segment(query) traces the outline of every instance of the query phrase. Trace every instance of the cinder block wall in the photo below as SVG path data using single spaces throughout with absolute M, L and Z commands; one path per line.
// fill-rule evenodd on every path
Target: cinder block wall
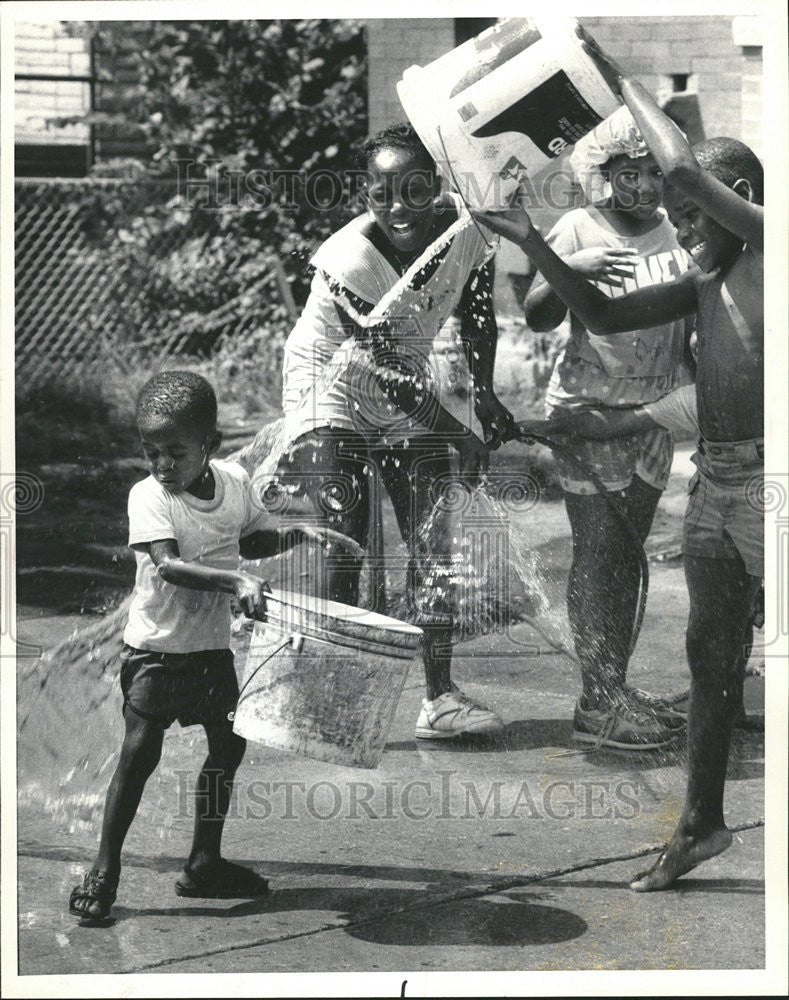
M 640 78 L 646 87 L 660 96 L 667 96 L 672 74 L 688 74 L 691 78 L 691 88 L 697 93 L 705 136 L 728 135 L 747 142 L 759 156 L 762 152 L 762 51 L 757 19 L 721 16 L 669 17 L 584 17 L 582 22 L 600 44 Z
M 130 21 L 124 25 L 123 36 L 116 35 L 109 45 L 99 33 L 94 40 L 94 60 L 97 76 L 95 95 L 95 109 L 108 117 L 95 131 L 96 161 L 117 158 L 137 158 L 145 160 L 152 154 L 154 147 L 147 142 L 142 128 L 129 121 L 128 108 L 133 105 L 135 92 L 140 85 L 136 56 L 140 49 L 144 49 L 150 37 L 150 22 Z
M 93 143 L 96 161 L 119 157 L 135 157 L 145 159 L 151 151 L 142 133 L 126 119 L 132 93 L 140 83 L 133 54 L 145 41 L 150 29 L 149 23 L 129 21 L 124 35 L 111 50 L 104 49 L 100 35 L 96 37 L 94 47 L 94 110 L 119 117 L 116 124 L 105 122 L 94 127 Z M 56 128 L 51 119 L 87 114 L 91 109 L 90 83 L 44 80 L 15 80 L 15 142 L 39 145 L 90 143 L 90 127 L 84 122 Z M 83 30 L 77 36 L 63 21 L 16 23 L 14 44 L 16 73 L 68 76 L 89 76 L 91 72 L 91 46 L 88 24 L 77 25 Z
M 612 55 L 633 71 L 652 92 L 667 97 L 675 74 L 689 75 L 692 90 L 698 95 L 705 135 L 730 135 L 745 140 L 761 154 L 762 48 L 757 18 L 721 16 L 664 17 L 638 16 L 634 17 L 584 17 L 579 20 Z M 369 111 L 371 132 L 404 116 L 394 88 L 405 69 L 412 64 L 423 65 L 454 47 L 454 20 L 447 18 L 417 18 L 409 19 L 379 19 L 367 21 L 369 72 Z

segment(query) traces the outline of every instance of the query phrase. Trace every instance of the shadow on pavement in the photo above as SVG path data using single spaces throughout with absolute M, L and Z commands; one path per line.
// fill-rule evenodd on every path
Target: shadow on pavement
M 571 911 L 510 897 L 495 901 L 477 898 L 444 900 L 423 889 L 378 888 L 373 895 L 364 887 L 356 889 L 294 889 L 274 891 L 263 899 L 244 901 L 229 907 L 224 903 L 183 906 L 134 908 L 117 904 L 113 911 L 117 920 L 151 917 L 222 918 L 239 918 L 261 913 L 324 911 L 342 924 L 337 928 L 360 940 L 392 945 L 498 945 L 502 946 L 555 943 L 579 937 L 586 932 L 587 923 Z
M 388 881 L 414 881 L 431 883 L 438 887 L 479 885 L 488 886 L 496 882 L 490 872 L 478 872 L 386 865 L 353 865 L 316 862 L 295 862 L 269 861 L 259 857 L 242 859 L 232 856 L 231 861 L 252 868 L 267 876 L 292 875 L 310 875 L 333 876 Z M 54 847 L 19 844 L 18 856 L 68 863 L 88 864 L 96 847 Z M 123 867 L 140 869 L 161 873 L 172 872 L 174 878 L 183 867 L 184 855 L 172 856 L 163 855 L 149 856 L 123 851 Z
M 402 945 L 444 946 L 453 945 L 504 946 L 551 944 L 581 937 L 589 926 L 580 916 L 568 910 L 510 898 L 506 902 L 483 899 L 471 900 L 459 904 L 455 901 L 432 909 L 395 914 L 390 917 L 347 928 L 346 933 L 354 938 L 385 945 Z

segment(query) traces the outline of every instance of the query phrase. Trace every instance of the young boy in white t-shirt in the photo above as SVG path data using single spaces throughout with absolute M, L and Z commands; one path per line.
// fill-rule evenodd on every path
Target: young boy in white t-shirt
M 195 827 L 190 855 L 174 887 L 180 896 L 220 898 L 253 898 L 267 892 L 267 881 L 251 870 L 222 859 L 220 843 L 234 777 L 245 751 L 245 740 L 234 733 L 229 716 L 237 706 L 238 686 L 230 648 L 230 598 L 234 595 L 247 617 L 265 618 L 265 581 L 238 569 L 239 555 L 252 559 L 272 556 L 307 538 L 355 545 L 330 529 L 297 525 L 279 531 L 264 527 L 269 516 L 252 492 L 247 473 L 237 464 L 209 459 L 220 443 L 215 392 L 206 380 L 192 372 L 174 371 L 157 374 L 144 385 L 137 400 L 136 421 L 152 475 L 132 487 L 129 497 L 130 544 L 136 555 L 137 573 L 122 652 L 121 680 L 125 734 L 118 765 L 107 792 L 100 845 L 94 865 L 70 896 L 69 911 L 87 924 L 107 920 L 117 892 L 122 846 L 147 780 L 159 761 L 165 730 L 177 719 L 181 725 L 203 724 L 209 751 L 197 782 Z

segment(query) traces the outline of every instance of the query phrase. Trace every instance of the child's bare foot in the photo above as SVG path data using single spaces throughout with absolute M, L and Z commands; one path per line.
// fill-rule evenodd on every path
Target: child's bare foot
M 651 869 L 638 875 L 630 884 L 631 888 L 638 892 L 658 891 L 667 888 L 679 877 L 690 871 L 699 864 L 725 851 L 732 844 L 732 835 L 726 827 L 722 827 L 701 838 L 675 833 Z

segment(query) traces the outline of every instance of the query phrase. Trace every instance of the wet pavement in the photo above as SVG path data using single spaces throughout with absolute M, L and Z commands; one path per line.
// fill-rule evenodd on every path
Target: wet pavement
M 237 781 L 223 845 L 225 857 L 253 866 L 270 879 L 270 894 L 262 900 L 190 900 L 175 896 L 173 884 L 191 840 L 191 785 L 204 753 L 195 730 L 171 729 L 166 738 L 154 805 L 170 812 L 164 827 L 138 816 L 128 836 L 113 924 L 100 928 L 82 927 L 67 911 L 68 896 L 96 852 L 96 830 L 22 804 L 18 816 L 19 980 L 6 986 L 40 995 L 92 995 L 95 981 L 70 979 L 81 974 L 144 974 L 141 978 L 112 980 L 95 995 L 120 995 L 123 988 L 145 995 L 207 995 L 219 988 L 214 978 L 160 979 L 156 974 L 257 974 L 232 986 L 237 995 L 428 995 L 563 993 L 773 993 L 783 980 L 766 977 L 764 862 L 764 733 L 757 727 L 734 734 L 725 811 L 735 839 L 731 849 L 686 876 L 670 891 L 642 896 L 629 890 L 627 881 L 650 864 L 674 825 L 684 798 L 684 742 L 667 751 L 571 753 L 572 712 L 578 686 L 576 666 L 521 623 L 505 634 L 465 642 L 457 651 L 453 676 L 465 692 L 496 709 L 506 722 L 505 733 L 491 741 L 416 742 L 413 733 L 423 691 L 420 666 L 412 667 L 380 766 L 374 770 L 343 767 L 250 744 Z M 629 679 L 632 684 L 665 693 L 688 688 L 682 642 L 688 601 L 679 562 L 652 562 L 648 609 Z M 685 467 L 678 463 L 665 503 L 666 525 L 681 507 Z M 764 678 L 746 681 L 746 704 L 752 718 L 764 714 Z M 613 980 L 588 975 L 605 970 L 642 970 L 634 976 Z M 569 558 L 568 528 L 553 518 L 565 558 Z M 21 620 L 18 638 L 32 639 L 34 623 Z M 751 970 L 716 979 L 708 970 Z M 684 970 L 699 970 L 698 977 L 676 978 Z

